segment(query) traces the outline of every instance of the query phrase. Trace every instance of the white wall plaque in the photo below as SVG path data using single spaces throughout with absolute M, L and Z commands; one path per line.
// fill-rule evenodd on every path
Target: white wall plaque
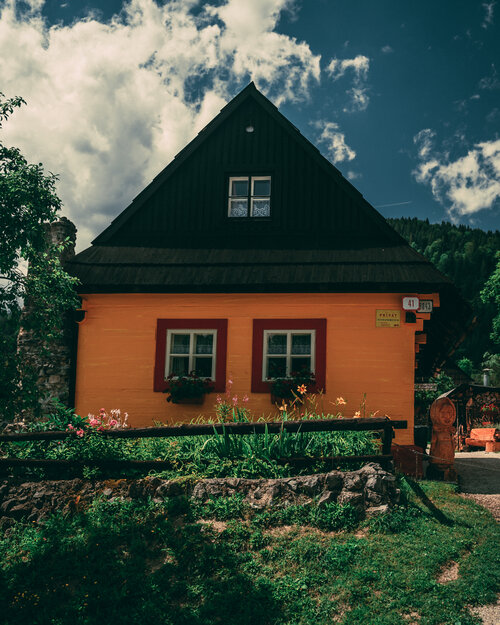
M 419 308 L 420 302 L 418 297 L 403 297 L 402 302 L 402 306 L 404 310 L 411 311 L 417 311 Z
M 433 300 L 420 300 L 420 305 L 418 309 L 418 312 L 425 313 L 431 313 L 433 309 Z

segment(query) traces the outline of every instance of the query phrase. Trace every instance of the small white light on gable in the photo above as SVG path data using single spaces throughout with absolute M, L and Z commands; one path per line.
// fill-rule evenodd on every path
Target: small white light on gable
M 411 311 L 416 311 L 418 310 L 420 305 L 420 301 L 418 297 L 403 297 L 402 302 L 402 306 L 404 310 Z

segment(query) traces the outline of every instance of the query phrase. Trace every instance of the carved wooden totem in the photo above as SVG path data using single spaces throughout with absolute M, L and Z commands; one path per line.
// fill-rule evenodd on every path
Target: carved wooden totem
M 429 477 L 441 477 L 447 481 L 453 481 L 458 477 L 454 467 L 455 443 L 454 439 L 455 429 L 454 424 L 456 416 L 456 410 L 452 401 L 447 398 L 439 398 L 431 404 L 430 413 L 433 429 L 431 443 L 430 454 Z

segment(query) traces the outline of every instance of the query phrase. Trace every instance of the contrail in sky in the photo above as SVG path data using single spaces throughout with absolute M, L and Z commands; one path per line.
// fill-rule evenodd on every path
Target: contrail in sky
M 381 205 L 379 205 L 375 206 L 375 208 L 379 208 L 397 206 L 404 205 L 413 203 L 411 202 L 413 201 L 403 201 L 405 202 L 392 203 Z

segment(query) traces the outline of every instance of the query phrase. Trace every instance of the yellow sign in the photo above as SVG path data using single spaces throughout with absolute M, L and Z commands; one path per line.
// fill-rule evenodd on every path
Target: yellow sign
M 400 310 L 386 310 L 376 309 L 376 327 L 400 327 Z

